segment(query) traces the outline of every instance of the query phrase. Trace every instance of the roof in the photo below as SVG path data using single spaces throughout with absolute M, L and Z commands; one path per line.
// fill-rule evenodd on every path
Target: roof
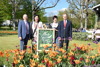
M 100 4 L 99 4 L 95 6 L 91 9 L 94 9 L 98 7 L 100 7 Z
M 100 4 L 97 5 L 92 8 L 96 13 L 97 14 L 100 16 Z

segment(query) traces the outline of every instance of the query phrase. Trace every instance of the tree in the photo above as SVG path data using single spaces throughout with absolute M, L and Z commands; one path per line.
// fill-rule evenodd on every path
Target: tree
M 27 14 L 29 18 L 29 21 L 33 20 L 32 19 L 32 4 L 30 0 L 1 0 L 0 3 L 0 20 L 2 17 L 2 20 L 12 20 L 13 22 L 13 30 L 16 30 L 16 26 L 15 23 L 16 19 L 22 19 L 23 14 Z M 41 20 L 41 21 L 46 22 L 46 17 L 44 16 L 45 12 L 45 10 L 39 10 L 35 13 L 38 14 L 40 16 Z M 40 9 L 40 8 L 39 7 L 39 9 Z
M 29 15 L 28 16 L 30 22 L 33 18 L 32 17 L 32 5 L 30 1 L 31 0 L 25 0 L 27 1 L 21 0 L 21 2 L 22 3 L 18 4 L 23 6 L 23 9 L 17 11 L 16 14 L 16 18 L 18 19 L 22 19 L 22 15 L 25 14 Z M 40 18 L 42 22 L 46 22 L 46 19 L 44 15 L 45 14 L 45 10 L 38 10 L 35 14 L 40 16 Z M 26 8 L 27 8 L 27 9 L 26 10 Z
M 9 5 L 8 0 L 1 0 L 0 3 L 0 28 L 3 21 L 8 19 L 9 21 L 11 18 L 11 8 L 12 10 L 10 3 Z
M 72 21 L 72 27 L 77 29 L 78 27 L 79 29 L 79 21 L 77 17 L 76 19 L 75 15 L 73 15 L 69 12 L 72 10 L 69 9 L 67 9 L 63 11 L 59 11 L 58 14 L 58 21 L 64 20 L 63 19 L 62 15 L 65 14 L 63 13 L 67 14 L 68 20 Z
M 67 14 L 67 18 L 70 20 L 71 19 L 70 15 L 69 10 L 65 9 L 64 11 L 59 11 L 58 14 L 58 19 L 59 17 L 58 21 L 64 20 L 63 19 L 62 15 L 65 14 L 63 13 Z
M 83 28 L 83 22 L 84 24 L 83 19 L 85 18 L 85 28 L 87 28 L 88 16 L 89 13 L 88 12 L 89 8 L 91 8 L 93 4 L 94 1 L 92 0 L 68 0 L 66 1 L 70 4 L 69 8 L 73 11 L 72 12 L 76 17 L 80 19 L 80 28 Z M 85 14 L 85 17 L 84 16 Z
M 3 21 L 1 11 L 0 13 L 0 28 L 1 26 L 1 25 Z
M 12 13 L 11 8 L 12 10 L 10 3 L 9 5 L 9 1 L 7 0 L 1 0 L 0 5 L 0 12 L 2 16 L 2 19 L 7 20 L 7 19 L 11 19 L 11 11 Z
M 95 0 L 97 6 L 97 4 L 100 4 L 100 0 Z
M 32 0 L 32 17 L 33 15 L 32 19 L 33 18 L 37 11 L 46 9 L 55 7 L 59 1 L 60 0 Z

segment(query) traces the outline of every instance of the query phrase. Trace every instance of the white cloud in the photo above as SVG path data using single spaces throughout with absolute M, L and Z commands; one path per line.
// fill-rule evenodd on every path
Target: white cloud
M 64 11 L 69 9 L 67 8 L 63 8 L 60 10 L 58 11 Z
M 46 16 L 51 16 L 58 15 L 59 10 L 60 11 L 64 11 L 69 9 L 67 8 L 62 8 L 62 9 L 49 12 L 46 13 Z

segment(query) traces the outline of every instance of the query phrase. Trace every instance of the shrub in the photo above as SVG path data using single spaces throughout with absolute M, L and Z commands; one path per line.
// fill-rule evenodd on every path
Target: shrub
M 87 40 L 87 37 L 88 33 L 84 32 L 73 32 L 72 37 L 73 39 L 78 40 Z

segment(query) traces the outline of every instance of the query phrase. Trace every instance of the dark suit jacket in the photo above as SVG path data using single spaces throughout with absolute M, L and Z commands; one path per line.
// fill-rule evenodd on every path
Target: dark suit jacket
M 22 37 L 23 40 L 26 36 L 26 28 L 25 23 L 22 19 L 22 21 L 19 21 L 18 28 L 18 37 Z M 28 21 L 29 29 L 29 37 L 30 35 L 30 23 Z
M 31 40 L 33 37 L 33 33 L 32 26 L 33 22 L 31 22 L 30 25 L 30 36 Z
M 58 29 L 57 27 L 58 31 L 58 37 L 65 38 L 69 39 L 67 38 L 71 37 L 72 39 L 72 25 L 71 21 L 67 20 L 67 24 L 65 30 L 64 27 L 64 22 L 62 21 L 61 20 L 59 24 L 58 25 Z

